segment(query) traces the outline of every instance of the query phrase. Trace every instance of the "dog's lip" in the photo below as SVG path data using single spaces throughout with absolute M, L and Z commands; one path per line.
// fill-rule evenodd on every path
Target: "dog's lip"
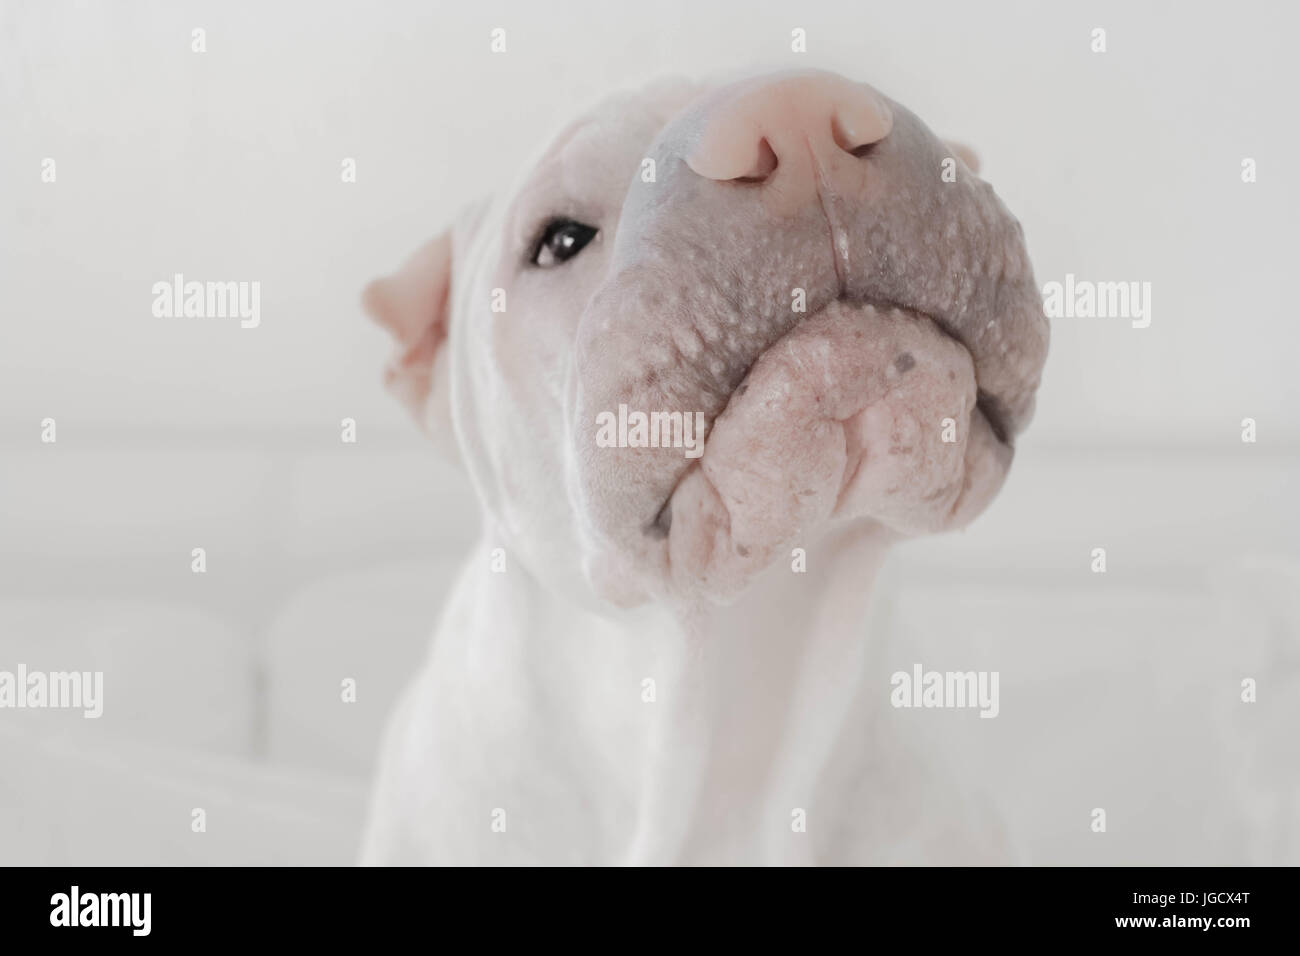
M 927 320 L 944 335 L 956 342 L 972 357 L 978 382 L 978 368 L 971 350 L 954 331 L 950 323 L 923 310 L 879 298 L 854 296 L 841 292 L 836 297 L 809 313 L 780 337 L 756 354 L 738 383 L 728 392 L 725 404 L 708 424 L 703 452 L 700 458 L 687 461 L 676 477 L 658 509 L 643 529 L 646 536 L 657 539 L 666 539 L 671 529 L 672 518 L 671 503 L 681 484 L 694 470 L 700 467 L 708 453 L 707 437 L 712 431 L 714 425 L 730 408 L 733 400 L 747 390 L 750 371 L 759 360 L 810 318 L 820 314 L 837 302 L 859 309 L 889 310 L 903 313 L 914 319 Z M 1009 448 L 1013 447 L 999 399 L 995 395 L 979 388 L 977 383 L 977 400 L 972 414 L 981 414 L 999 442 Z

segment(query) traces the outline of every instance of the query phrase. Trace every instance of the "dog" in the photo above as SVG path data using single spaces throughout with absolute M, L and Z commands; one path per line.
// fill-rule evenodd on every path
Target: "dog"
M 970 151 L 944 143 L 907 109 L 868 86 L 831 73 L 797 71 L 714 84 L 664 81 L 613 99 L 564 129 L 510 191 L 472 206 L 398 270 L 366 287 L 363 306 L 397 343 L 385 381 L 423 427 L 467 471 L 483 511 L 483 534 L 452 589 L 425 662 L 396 706 L 384 738 L 360 860 L 367 864 L 767 864 L 989 862 L 1005 858 L 1009 847 L 996 822 L 932 772 L 878 718 L 890 688 L 862 686 L 871 583 L 890 545 L 900 538 L 964 527 L 1002 487 L 1018 436 L 1030 421 L 1050 338 L 1020 225 L 980 177 Z

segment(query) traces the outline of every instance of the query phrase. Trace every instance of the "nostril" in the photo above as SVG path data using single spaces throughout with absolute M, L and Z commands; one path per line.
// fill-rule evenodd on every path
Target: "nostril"
M 855 158 L 864 158 L 874 152 L 878 143 L 869 143 L 858 147 L 849 151 Z
M 876 95 L 869 93 L 843 99 L 833 113 L 831 125 L 832 136 L 836 144 L 845 151 L 859 157 L 866 155 L 870 148 L 888 136 L 892 126 L 892 113 L 886 103 Z
M 685 158 L 686 164 L 698 175 L 717 181 L 729 181 L 747 183 L 760 183 L 772 175 L 778 164 L 777 155 L 767 139 L 758 134 L 757 130 L 724 125 L 710 130 L 702 141 Z
M 734 181 L 745 183 L 761 183 L 770 177 L 779 164 L 775 151 L 771 147 L 767 139 L 763 138 L 758 143 L 758 154 L 752 167 L 745 174 L 733 178 Z

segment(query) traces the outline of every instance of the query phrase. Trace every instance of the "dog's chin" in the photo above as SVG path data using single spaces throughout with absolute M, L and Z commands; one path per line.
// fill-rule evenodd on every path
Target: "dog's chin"
M 762 569 L 813 543 L 832 522 L 868 519 L 904 535 L 962 526 L 977 514 L 1002 485 L 1012 454 L 981 409 L 971 354 L 928 317 L 903 308 L 837 301 L 809 316 L 759 355 L 709 427 L 702 458 L 686 459 L 672 449 L 641 449 L 639 454 L 678 455 L 668 493 L 643 499 L 640 535 L 591 564 L 593 575 L 620 604 L 642 596 L 727 603 L 736 599 Z M 629 483 L 635 484 L 638 459 L 628 457 Z

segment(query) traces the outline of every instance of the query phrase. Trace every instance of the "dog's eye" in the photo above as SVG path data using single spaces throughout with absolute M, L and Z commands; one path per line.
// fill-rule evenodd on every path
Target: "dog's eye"
M 545 268 L 561 264 L 576 256 L 592 239 L 599 232 L 597 228 L 569 219 L 555 219 L 548 224 L 536 246 L 530 261 L 534 265 Z

